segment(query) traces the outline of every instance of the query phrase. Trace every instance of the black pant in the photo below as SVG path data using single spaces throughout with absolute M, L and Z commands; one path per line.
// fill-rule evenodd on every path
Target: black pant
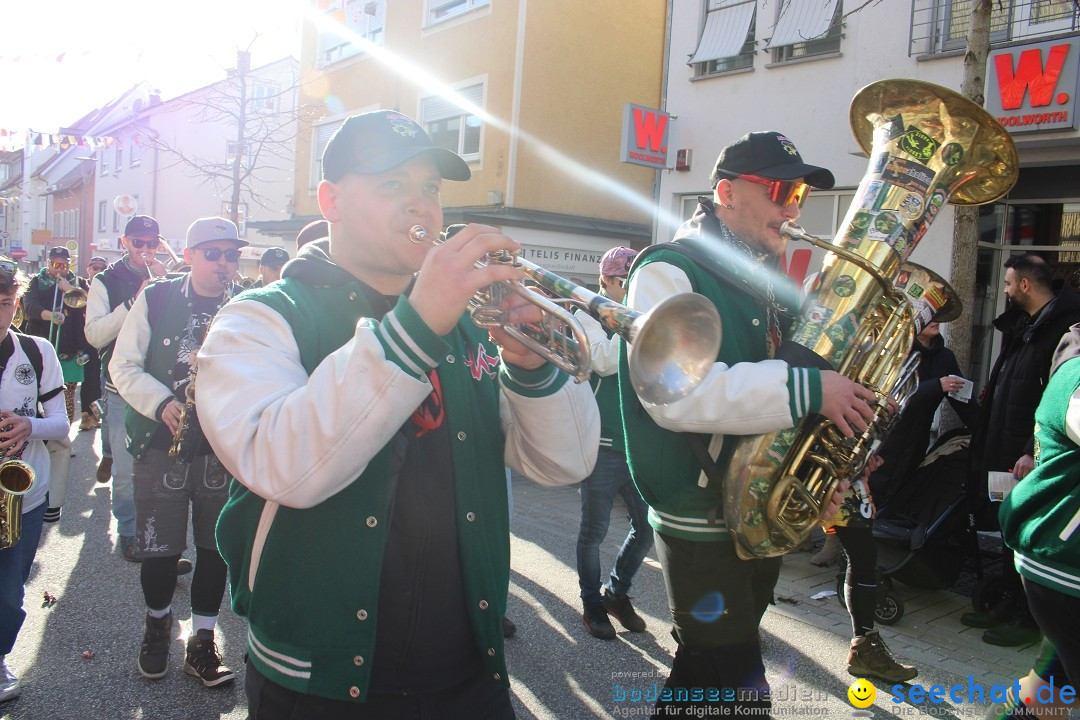
M 665 689 L 656 706 L 660 716 L 677 717 L 699 707 L 770 707 L 760 644 L 759 623 L 772 598 L 782 559 L 740 560 L 731 541 L 695 542 L 656 533 L 655 546 L 662 565 L 669 603 L 675 626 L 672 633 L 679 645 Z
M 84 378 L 80 390 L 80 406 L 82 412 L 89 413 L 91 404 L 102 397 L 101 376 L 101 363 L 96 350 L 89 352 L 90 359 L 84 367 Z
M 1036 583 L 1024 578 L 1023 583 L 1029 609 L 1040 629 L 1056 649 L 1058 658 L 1069 678 L 1080 678 L 1080 625 L 1076 622 L 1080 614 L 1080 599 Z M 1061 678 L 1055 678 L 1055 686 L 1059 687 L 1069 681 Z M 1039 672 L 1040 677 L 1045 677 Z
M 272 682 L 258 672 L 253 663 L 248 662 L 246 668 L 245 690 L 248 700 L 249 720 L 512 720 L 515 716 L 508 689 L 495 681 L 483 669 L 465 682 L 445 690 L 417 695 L 370 695 L 364 703 L 341 701 L 295 692 Z

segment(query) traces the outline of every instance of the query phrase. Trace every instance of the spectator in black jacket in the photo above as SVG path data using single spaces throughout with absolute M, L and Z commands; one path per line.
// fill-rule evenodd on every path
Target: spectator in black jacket
M 1003 333 L 1002 348 L 988 381 L 978 424 L 971 442 L 972 473 L 971 480 L 975 499 L 991 527 L 996 527 L 997 507 L 987 508 L 986 497 L 987 475 L 989 471 L 1011 472 L 1020 481 L 1030 472 L 1034 463 L 1034 415 L 1049 377 L 1054 350 L 1070 326 L 1080 321 L 1080 296 L 1067 283 L 1055 295 L 1049 266 L 1041 257 L 1031 254 L 1011 256 L 1005 263 L 1005 292 L 1008 298 L 1006 311 L 994 321 L 994 327 Z M 1001 646 L 1013 646 L 1034 643 L 1038 638 L 1038 630 L 1026 610 L 1019 578 L 1014 569 L 1011 552 L 1006 551 L 1001 567 L 1009 592 L 1015 597 L 1017 610 L 1009 617 L 1002 617 L 1002 613 L 967 613 L 960 619 L 969 626 L 989 628 L 982 636 L 985 642 Z

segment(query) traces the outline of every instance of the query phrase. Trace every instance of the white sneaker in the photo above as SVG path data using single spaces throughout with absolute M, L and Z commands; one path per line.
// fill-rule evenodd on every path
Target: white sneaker
M 0 655 L 0 702 L 16 698 L 21 692 L 21 685 L 19 679 L 11 672 L 6 663 L 6 655 Z

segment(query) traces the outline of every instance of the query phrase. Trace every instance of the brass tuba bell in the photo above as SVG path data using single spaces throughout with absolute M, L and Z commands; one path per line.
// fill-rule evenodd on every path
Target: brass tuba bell
M 944 203 L 971 205 L 992 202 L 1009 191 L 1018 176 L 1018 155 L 1009 134 L 980 106 L 949 89 L 921 81 L 894 78 L 867 85 L 854 98 L 849 112 L 854 135 L 871 160 L 841 227 L 831 241 L 820 240 L 787 223 L 781 231 L 793 239 L 806 240 L 830 251 L 778 356 L 794 365 L 834 369 L 873 391 L 878 398 L 870 428 L 850 439 L 844 438 L 834 424 L 819 415 L 805 417 L 792 429 L 739 439 L 724 488 L 724 516 L 739 555 L 745 559 L 778 556 L 795 549 L 812 531 L 842 480 L 855 478 L 863 469 L 876 441 L 883 438 L 891 421 L 890 399 L 902 405 L 911 389 L 916 365 L 907 359 L 924 310 L 913 306 L 908 290 L 896 287 L 906 260 Z M 930 310 L 930 317 L 944 309 L 946 303 Z

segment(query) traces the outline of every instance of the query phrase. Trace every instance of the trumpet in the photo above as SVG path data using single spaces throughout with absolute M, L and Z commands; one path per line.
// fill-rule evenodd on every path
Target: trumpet
M 470 301 L 470 318 L 480 328 L 500 327 L 516 340 L 581 382 L 589 377 L 591 370 L 591 348 L 582 326 L 564 305 L 581 309 L 628 343 L 628 360 L 631 383 L 641 399 L 652 404 L 666 404 L 688 395 L 704 378 L 715 361 L 720 346 L 721 328 L 719 316 L 711 302 L 694 292 L 670 296 L 646 313 L 639 312 L 594 293 L 512 253 L 504 250 L 488 254 L 485 259 L 476 261 L 477 268 L 496 263 L 518 266 L 529 280 L 553 295 L 552 299 L 531 291 L 519 282 L 498 282 L 479 290 Z M 544 319 L 538 323 L 510 325 L 500 303 L 513 292 L 541 309 Z M 410 228 L 409 237 L 413 243 L 430 242 L 437 245 L 445 242 L 419 225 Z

